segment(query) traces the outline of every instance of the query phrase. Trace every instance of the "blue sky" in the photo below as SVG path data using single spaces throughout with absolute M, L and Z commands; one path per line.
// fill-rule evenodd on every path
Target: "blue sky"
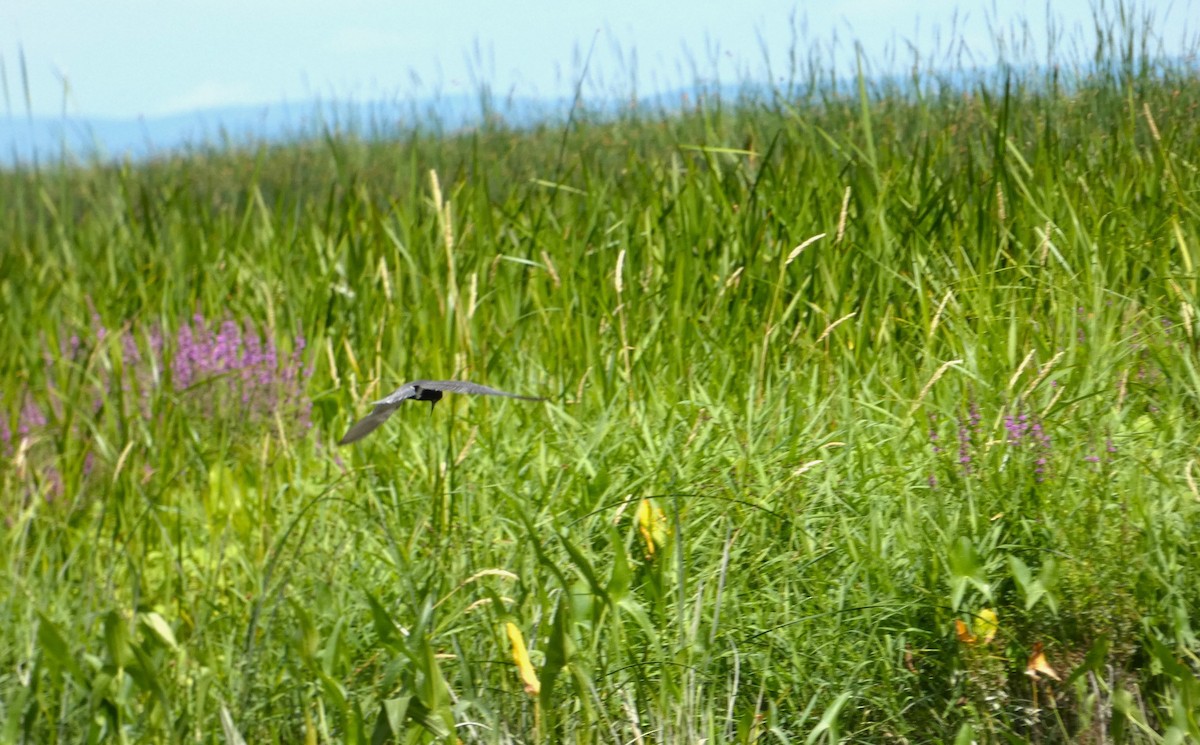
M 910 41 L 928 55 L 939 45 L 944 53 L 952 29 L 982 64 L 996 60 L 992 27 L 1011 28 L 1025 18 L 1039 49 L 1044 51 L 1047 8 L 1045 2 L 882 2 L 877 0 L 732 2 L 616 0 L 600 3 L 534 0 L 431 2 L 346 0 L 342 2 L 295 0 L 0 0 L 0 56 L 11 114 L 27 113 L 19 62 L 23 52 L 33 114 L 125 118 L 160 116 L 219 106 L 307 101 L 312 98 L 409 98 L 432 94 L 474 93 L 484 81 L 496 92 L 549 97 L 570 94 L 582 54 L 595 42 L 590 92 L 627 90 L 633 76 L 642 95 L 691 83 L 690 55 L 703 75 L 731 83 L 745 77 L 765 79 L 764 48 L 776 73 L 785 69 L 795 30 L 802 50 L 819 47 L 827 59 L 836 33 L 836 63 L 851 71 L 853 39 L 861 40 L 868 57 L 880 63 L 889 48 L 906 49 Z M 1158 18 L 1168 51 L 1181 49 L 1188 19 L 1200 18 L 1195 2 L 1141 4 Z M 1052 13 L 1066 39 L 1091 40 L 1091 6 L 1087 0 L 1052 0 Z

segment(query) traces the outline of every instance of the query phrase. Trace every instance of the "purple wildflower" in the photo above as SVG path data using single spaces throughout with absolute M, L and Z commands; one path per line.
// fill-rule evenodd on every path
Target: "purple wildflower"
M 1047 477 L 1049 458 L 1052 447 L 1051 439 L 1039 420 L 1031 419 L 1028 414 L 1022 413 L 1016 416 L 1006 415 L 1004 422 L 1007 433 L 1007 441 L 1010 446 L 1018 448 L 1026 447 L 1032 450 L 1034 454 L 1034 471 L 1036 481 L 1040 483 Z
M 190 324 L 181 327 L 177 335 L 177 349 L 173 368 L 175 389 L 184 390 L 198 383 L 209 381 L 203 402 L 210 417 L 215 407 L 229 405 L 240 409 L 246 417 L 269 420 L 280 407 L 292 410 L 299 428 L 305 431 L 310 427 L 311 403 L 302 393 L 302 383 L 307 376 L 301 374 L 301 357 L 305 344 L 303 337 L 297 337 L 296 350 L 289 361 L 281 362 L 275 342 L 264 338 L 252 322 L 248 321 L 241 325 L 231 320 L 222 321 L 215 334 L 201 315 L 197 314 Z
M 238 349 L 241 344 L 241 334 L 237 325 L 232 321 L 228 320 L 222 323 L 209 356 L 208 365 L 211 371 L 222 372 L 232 370 L 239 366 Z
M 250 321 L 240 324 L 229 319 L 215 327 L 199 313 L 181 325 L 174 336 L 165 336 L 161 327 L 126 326 L 111 332 L 93 311 L 91 327 L 80 334 L 60 335 L 58 344 L 43 343 L 47 389 L 57 390 L 62 360 L 79 361 L 93 350 L 101 354 L 113 350 L 123 361 L 120 380 L 111 376 L 112 368 L 100 364 L 94 384 L 80 392 L 94 416 L 108 401 L 119 400 L 126 406 L 135 407 L 147 421 L 155 419 L 155 406 L 166 400 L 204 414 L 191 419 L 202 422 L 218 418 L 272 430 L 279 415 L 289 431 L 303 434 L 311 428 L 312 403 L 303 389 L 313 367 L 304 368 L 302 357 L 307 344 L 303 335 L 297 335 L 290 355 L 281 355 L 270 333 L 264 334 Z M 64 420 L 61 396 L 49 396 L 47 409 L 25 391 L 16 397 L 0 401 L 0 453 L 10 455 L 18 444 L 51 423 Z M 36 466 L 29 470 L 29 490 L 44 491 L 50 498 L 62 493 L 62 471 L 49 447 L 35 446 L 30 456 Z M 96 478 L 102 465 L 92 451 L 84 453 L 81 471 L 84 478 Z M 168 385 L 179 395 L 165 399 L 155 395 L 155 390 Z M 108 347 L 100 343 L 113 334 L 121 337 Z M 143 471 L 148 479 L 153 469 Z
M 959 444 L 958 453 L 958 461 L 965 473 L 971 473 L 971 441 L 970 430 L 965 422 L 960 421 L 960 425 L 958 431 L 958 440 Z
M 1006 415 L 1004 421 L 1004 425 L 1008 435 L 1008 443 L 1013 446 L 1017 446 L 1021 445 L 1028 431 L 1028 426 L 1027 415 L 1023 413 L 1016 417 L 1010 414 Z
M 939 437 L 936 427 L 937 423 L 937 415 L 929 412 L 928 417 L 929 422 L 928 437 L 933 454 L 940 454 L 943 450 L 938 443 Z
M 175 387 L 181 389 L 186 388 L 191 384 L 195 357 L 192 332 L 190 326 L 185 325 L 180 328 L 177 337 L 177 346 L 172 366 L 173 380 Z
M 291 358 L 281 358 L 278 348 L 272 339 L 263 336 L 253 323 L 247 321 L 240 327 L 232 321 L 226 321 L 221 325 L 207 368 L 216 372 L 237 374 L 223 382 L 227 395 L 236 397 L 240 406 L 248 415 L 265 420 L 273 418 L 275 411 L 282 409 L 293 415 L 295 424 L 303 432 L 311 427 L 311 403 L 303 394 L 303 381 L 309 376 L 303 371 L 302 358 L 305 342 L 302 336 L 297 337 Z
M 96 340 L 97 346 L 101 345 L 107 338 L 109 331 L 104 325 L 98 313 L 93 308 L 92 315 L 92 333 Z
M 121 341 L 122 347 L 122 353 L 124 364 L 128 366 L 136 366 L 140 359 L 140 354 L 136 339 L 132 333 L 127 332 L 122 335 Z
M 18 425 L 18 434 L 22 437 L 28 436 L 33 429 L 46 425 L 48 420 L 42 409 L 32 400 L 27 396 L 23 405 L 20 418 Z
M 150 330 L 148 335 L 150 351 L 154 357 L 160 357 L 164 344 L 164 339 L 161 328 L 155 324 Z
M 1032 439 L 1035 445 L 1046 449 L 1050 449 L 1050 437 L 1044 430 L 1040 421 L 1035 421 L 1030 428 Z

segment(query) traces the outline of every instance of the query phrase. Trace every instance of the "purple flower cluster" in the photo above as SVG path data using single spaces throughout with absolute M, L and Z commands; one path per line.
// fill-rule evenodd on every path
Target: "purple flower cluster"
M 1105 453 L 1111 456 L 1116 453 L 1117 449 L 1111 437 L 1105 439 Z M 1097 464 L 1101 462 L 1101 457 L 1094 452 L 1085 457 L 1085 461 L 1092 464 Z
M 162 413 L 156 409 L 166 400 L 159 393 L 166 388 L 178 395 L 169 398 L 197 414 L 193 421 L 224 420 L 273 428 L 277 421 L 284 423 L 288 435 L 304 435 L 311 427 L 311 402 L 304 390 L 304 381 L 313 371 L 301 363 L 306 341 L 302 334 L 294 337 L 291 355 L 282 354 L 270 334 L 265 335 L 249 320 L 240 325 L 229 319 L 215 326 L 198 313 L 171 338 L 157 325 L 141 328 L 131 324 L 115 331 L 105 327 L 94 313 L 88 339 L 72 333 L 56 345 L 45 344 L 46 389 L 60 389 L 57 379 L 62 359 L 82 365 L 92 353 L 103 350 L 113 335 L 119 336 L 122 375 L 115 381 L 109 365 L 98 365 L 93 390 L 88 391 L 93 415 L 107 402 L 119 399 L 149 420 Z M 35 440 L 34 435 L 63 419 L 58 396 L 47 396 L 49 409 L 39 404 L 33 390 L 24 390 L 16 400 L 0 397 L 0 453 L 8 457 Z M 40 469 L 52 496 L 62 491 L 62 476 L 54 462 L 45 462 Z M 85 476 L 94 469 L 94 456 L 88 451 L 82 467 Z
M 10 427 L 8 415 L 0 416 L 0 443 L 3 447 L 5 454 L 11 454 L 13 441 L 26 437 L 34 430 L 45 425 L 47 421 L 46 413 L 26 394 L 18 407 L 19 411 L 16 419 L 17 427 L 15 433 Z M 4 397 L 0 395 L 0 402 Z
M 227 405 L 244 412 L 252 420 L 272 420 L 276 411 L 281 410 L 293 414 L 300 429 L 306 431 L 311 427 L 311 402 L 303 395 L 302 382 L 312 372 L 302 367 L 302 356 L 307 342 L 301 334 L 295 337 L 293 354 L 282 361 L 273 340 L 264 340 L 254 325 L 248 321 L 241 326 L 230 320 L 223 321 L 215 330 L 199 314 L 179 329 L 171 366 L 173 389 L 180 391 L 202 388 L 214 395 L 204 395 L 206 414 L 212 415 L 214 406 Z
M 943 439 L 944 427 L 939 427 L 939 417 L 930 413 L 927 435 L 931 450 L 940 466 L 937 473 L 929 474 L 927 480 L 930 488 L 936 488 L 941 480 L 938 476 L 955 475 L 961 478 L 983 476 L 979 459 L 994 445 L 1005 445 L 1012 455 L 1004 456 L 1031 465 L 1036 483 L 1043 483 L 1053 476 L 1053 440 L 1042 420 L 1035 415 L 1021 411 L 1003 416 L 1003 437 L 1000 441 L 990 440 L 983 427 L 983 416 L 978 404 L 973 398 L 967 404 L 966 411 L 955 419 L 956 448 L 950 452 Z M 1117 451 L 1111 438 L 1106 438 L 1103 452 L 1090 451 L 1084 458 L 1085 463 L 1099 463 Z
M 968 475 L 972 473 L 972 452 L 976 443 L 982 439 L 981 414 L 976 402 L 972 399 L 968 407 L 968 412 L 965 419 L 960 417 L 958 421 L 958 463 L 964 473 Z
M 969 404 L 966 415 L 957 417 L 957 465 L 964 475 L 971 475 L 973 471 L 973 453 L 982 440 L 981 413 L 977 404 L 973 399 Z M 943 454 L 944 450 L 940 443 L 940 436 L 937 430 L 937 414 L 929 414 L 930 425 L 928 435 L 932 450 L 935 455 Z M 931 487 L 936 487 L 937 479 L 931 475 L 928 480 Z
M 1007 434 L 1007 443 L 1014 448 L 1026 447 L 1034 452 L 1034 471 L 1036 481 L 1040 483 L 1046 479 L 1051 448 L 1051 438 L 1045 431 L 1041 421 L 1023 412 L 1015 416 L 1011 414 L 1005 416 L 1004 423 Z
M 932 451 L 935 455 L 943 452 L 943 448 L 939 445 L 939 435 L 937 431 L 937 415 L 933 413 L 928 414 L 930 425 L 928 432 L 928 437 L 931 445 Z

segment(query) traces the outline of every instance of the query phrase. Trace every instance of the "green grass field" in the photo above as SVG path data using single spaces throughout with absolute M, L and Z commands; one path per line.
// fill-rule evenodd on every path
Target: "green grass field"
M 695 101 L 680 115 L 634 112 L 517 130 L 495 124 L 466 134 L 415 133 L 396 143 L 331 136 L 303 144 L 178 155 L 139 165 L 46 166 L 1 172 L 0 547 L 0 742 L 418 743 L 947 742 L 1200 742 L 1200 429 L 1200 80 L 1194 58 L 1154 64 L 1131 17 L 1098 32 L 1093 56 L 1054 69 L 1023 65 L 962 88 L 931 77 L 831 90 L 821 64 L 807 63 L 788 97 Z M 334 444 L 372 402 L 408 379 L 458 377 L 550 400 L 544 403 L 450 396 L 433 410 L 410 402 L 376 433 L 349 449 Z

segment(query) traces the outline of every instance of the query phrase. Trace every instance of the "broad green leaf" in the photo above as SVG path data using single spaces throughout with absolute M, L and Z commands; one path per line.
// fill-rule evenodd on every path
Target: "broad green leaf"
M 848 690 L 839 695 L 825 711 L 817 725 L 808 735 L 805 742 L 810 745 L 826 734 L 830 742 L 835 742 L 839 740 L 836 724 L 841 710 L 852 695 Z
M 173 650 L 177 649 L 178 645 L 172 628 L 160 614 L 156 612 L 147 612 L 140 614 L 140 619 L 145 626 L 164 644 L 169 648 Z
M 1009 554 L 1007 558 L 1011 573 L 1016 583 L 1019 590 L 1024 594 L 1028 593 L 1028 588 L 1032 580 L 1032 573 L 1024 561 L 1015 555 Z
M 56 625 L 39 611 L 37 615 L 38 619 L 38 640 L 42 648 L 56 665 L 66 669 L 75 679 L 78 684 L 86 685 L 87 678 L 74 657 L 63 635 Z
M 382 704 L 371 739 L 371 745 L 385 745 L 399 741 L 404 737 L 406 731 L 410 704 L 413 700 L 413 696 L 405 695 L 385 700 Z
M 372 593 L 366 591 L 365 596 L 369 606 L 374 627 L 380 643 L 390 648 L 398 648 L 401 637 L 398 629 L 388 612 Z
M 974 745 L 976 741 L 973 728 L 970 723 L 964 722 L 959 729 L 954 741 L 954 745 Z
M 604 596 L 610 604 L 618 604 L 627 596 L 631 583 L 631 573 L 624 543 L 616 529 L 610 526 L 609 531 L 609 538 L 613 551 L 613 565 L 605 595 Z
M 133 657 L 129 649 L 129 632 L 127 623 L 115 609 L 105 614 L 104 623 L 104 630 L 105 642 L 111 659 L 118 668 L 126 668 Z
M 1058 581 L 1058 562 L 1053 556 L 1047 556 L 1038 574 L 1038 583 L 1042 591 L 1045 602 L 1053 615 L 1057 616 L 1058 606 L 1057 599 L 1054 592 Z
M 951 606 L 956 610 L 960 607 L 968 586 L 975 586 L 988 600 L 992 597 L 982 559 L 969 538 L 961 535 L 948 549 L 948 563 L 951 574 L 950 582 L 952 591 Z

